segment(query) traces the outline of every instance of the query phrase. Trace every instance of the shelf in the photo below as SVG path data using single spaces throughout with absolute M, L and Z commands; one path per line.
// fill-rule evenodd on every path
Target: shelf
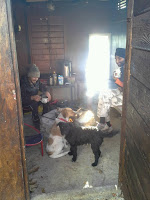
M 52 88 L 60 88 L 71 87 L 75 87 L 75 84 L 71 84 L 67 85 L 59 85 L 53 86 L 55 85 L 51 86 L 47 86 L 49 87 Z

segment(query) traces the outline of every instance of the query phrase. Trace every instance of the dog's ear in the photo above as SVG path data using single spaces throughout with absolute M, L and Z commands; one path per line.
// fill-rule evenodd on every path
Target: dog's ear
M 65 109 L 64 108 L 61 112 L 62 115 L 65 119 L 67 116 L 67 110 Z

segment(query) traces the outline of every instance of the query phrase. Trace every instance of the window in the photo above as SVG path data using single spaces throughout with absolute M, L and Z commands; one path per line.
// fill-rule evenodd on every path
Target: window
M 126 0 L 118 0 L 117 10 L 121 10 L 126 8 Z
M 87 92 L 87 96 L 92 97 L 98 92 L 105 89 L 108 89 L 108 83 L 110 67 L 110 34 L 90 34 L 89 39 L 89 53 L 86 68 L 86 76 Z

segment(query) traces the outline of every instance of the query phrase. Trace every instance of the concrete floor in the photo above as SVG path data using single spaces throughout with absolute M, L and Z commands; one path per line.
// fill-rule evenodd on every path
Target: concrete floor
M 26 148 L 26 152 L 27 166 L 28 171 L 34 167 L 38 167 L 38 170 L 30 174 L 29 175 L 29 179 L 38 182 L 32 187 L 31 198 L 33 200 L 87 200 L 123 200 L 120 189 L 116 189 L 116 185 L 118 185 L 119 158 L 120 144 L 120 131 L 117 135 L 111 138 L 105 138 L 101 148 L 102 155 L 97 166 L 92 168 L 91 164 L 94 160 L 94 158 L 90 145 L 86 145 L 78 147 L 78 157 L 75 163 L 71 162 L 71 157 L 67 155 L 63 157 L 55 159 L 49 158 L 45 150 L 46 145 L 47 141 L 47 136 L 48 135 L 44 134 L 44 157 L 41 156 L 41 150 L 40 145 L 35 146 Z M 111 109 L 111 122 L 114 129 L 120 130 L 121 124 L 121 116 L 115 109 Z M 98 95 L 93 98 L 92 105 L 92 109 L 94 113 L 96 113 L 97 107 Z M 24 115 L 24 122 L 32 124 L 31 119 L 31 114 L 27 115 Z M 79 107 L 86 108 L 87 99 L 85 97 Z M 113 89 L 116 87 L 112 81 L 108 81 L 109 88 Z M 24 134 L 29 136 L 31 132 L 30 132 L 28 128 L 25 128 Z M 87 181 L 92 188 L 83 189 Z
M 94 188 L 90 189 L 74 190 L 69 190 L 61 192 L 53 193 L 49 194 L 45 194 L 39 195 L 35 197 L 32 198 L 32 200 L 124 200 L 124 198 L 122 196 L 121 191 L 117 189 L 113 186 L 105 186 L 103 187 Z
M 41 156 L 41 149 L 39 144 L 35 146 L 26 148 L 27 169 L 29 170 L 35 166 L 39 166 L 39 170 L 29 175 L 29 180 L 33 179 L 37 181 L 37 186 L 31 194 L 31 198 L 36 198 L 40 195 L 44 193 L 45 194 L 50 194 L 63 192 L 64 194 L 65 191 L 82 190 L 88 180 L 90 186 L 91 185 L 94 188 L 100 188 L 103 186 L 113 186 L 118 184 L 119 157 L 120 143 L 120 133 L 112 138 L 105 138 L 103 143 L 101 146 L 102 157 L 99 159 L 99 163 L 97 167 L 92 167 L 91 164 L 94 160 L 94 157 L 90 145 L 86 145 L 78 147 L 78 158 L 75 163 L 71 162 L 71 156 L 67 155 L 63 157 L 55 159 L 49 158 L 46 153 L 45 148 L 47 142 L 47 138 L 48 137 L 44 136 L 44 157 Z M 121 116 L 116 110 L 112 109 L 111 112 L 111 121 L 114 129 L 120 129 L 120 124 Z M 27 115 L 24 115 L 24 122 L 29 122 L 31 118 L 31 114 Z M 25 134 L 29 134 L 29 130 L 25 129 Z M 65 196 L 64 199 L 68 199 Z M 84 198 L 87 200 L 89 198 Z

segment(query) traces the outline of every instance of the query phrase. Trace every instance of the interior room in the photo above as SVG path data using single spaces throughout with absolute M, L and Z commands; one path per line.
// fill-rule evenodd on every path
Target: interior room
M 122 3 L 118 4 L 118 1 L 81 1 L 57 0 L 52 2 L 53 7 L 54 5 L 54 10 L 50 7 L 52 1 L 16 1 L 12 2 L 14 23 L 16 28 L 15 35 L 17 54 L 19 73 L 21 77 L 24 74 L 29 63 L 35 63 L 39 68 L 43 78 L 49 78 L 48 74 L 56 72 L 58 74 L 63 74 L 63 69 L 64 61 L 70 61 L 72 69 L 71 73 L 75 77 L 77 86 L 79 84 L 81 90 L 84 86 L 86 76 L 85 71 L 88 64 L 89 51 L 90 39 L 91 35 L 97 34 L 105 36 L 109 35 L 108 48 L 107 50 L 109 55 L 108 61 L 109 61 L 107 69 L 106 71 L 104 66 L 98 76 L 105 77 L 104 73 L 108 74 L 110 79 L 112 79 L 112 73 L 117 66 L 114 59 L 115 49 L 119 47 L 125 48 L 126 44 L 126 3 Z M 100 42 L 99 48 L 104 49 L 105 43 Z M 95 66 L 96 57 L 91 60 L 91 65 Z M 104 59 L 100 57 L 99 61 L 101 65 L 103 65 Z M 97 74 L 94 69 L 91 75 L 92 77 Z M 81 95 L 79 89 L 78 94 L 78 99 Z M 56 88 L 54 94 L 58 93 Z M 96 50 L 100 52 L 100 49 Z
M 9 0 L 0 4 L 0 42 L 1 46 L 0 59 L 0 75 L 1 79 L 0 94 L 1 109 L 0 119 L 1 133 L 0 148 L 1 152 L 0 167 L 0 180 L 1 184 L 0 195 L 2 199 L 41 200 L 51 199 L 56 200 L 91 200 L 148 200 L 150 196 L 149 189 L 150 181 L 149 158 L 149 109 L 150 83 L 149 74 L 150 50 L 149 35 L 150 25 L 149 21 L 150 11 L 150 3 L 146 0 L 99 0 Z M 62 132 L 60 120 L 73 125 L 72 133 L 82 129 L 83 133 L 88 128 L 92 135 L 95 130 L 99 130 L 101 119 L 98 115 L 100 96 L 101 92 L 118 89 L 114 73 L 120 70 L 116 57 L 117 48 L 127 49 L 124 58 L 124 78 L 122 104 L 117 105 L 110 108 L 110 118 L 105 125 L 114 129 L 106 135 L 102 132 L 100 148 L 96 153 L 92 143 L 96 138 L 84 143 L 79 140 L 79 145 L 75 152 L 74 146 L 66 140 Z M 33 106 L 24 106 L 22 97 L 21 84 L 21 78 L 27 75 L 33 66 L 38 74 L 37 79 L 51 95 L 50 101 L 44 102 L 45 96 L 40 96 L 42 104 L 37 109 L 39 118 L 36 122 L 33 116 Z M 57 137 L 63 141 L 63 147 L 56 156 L 49 151 Z M 48 105 L 46 113 L 43 104 Z M 58 147 L 54 145 L 55 150 L 59 151 Z M 58 128 L 61 135 L 57 134 Z
M 75 109 L 80 107 L 86 109 L 90 107 L 96 116 L 99 91 L 105 89 L 112 88 L 116 88 L 113 79 L 113 72 L 117 67 L 115 60 L 115 50 L 119 47 L 125 48 L 126 44 L 126 14 L 127 12 L 126 1 L 118 3 L 118 1 L 71 1 L 62 0 L 60 1 L 40 1 L 24 0 L 20 1 L 14 0 L 12 2 L 15 31 L 15 36 L 17 55 L 19 74 L 20 77 L 25 74 L 29 63 L 37 65 L 41 73 L 40 80 L 50 88 L 50 92 L 52 96 L 52 102 L 58 101 L 56 107 L 64 103 L 61 102 L 68 102 L 67 106 Z M 30 186 L 31 197 L 45 193 L 62 192 L 69 190 L 78 190 L 82 189 L 87 181 L 95 188 L 105 186 L 113 186 L 118 185 L 119 160 L 120 134 L 108 141 L 105 145 L 109 147 L 108 152 L 113 151 L 108 156 L 112 157 L 112 162 L 106 161 L 106 166 L 101 166 L 95 170 L 92 170 L 90 165 L 88 170 L 88 163 L 90 160 L 83 156 L 87 153 L 91 157 L 91 151 L 90 146 L 81 148 L 80 153 L 83 164 L 79 167 L 73 166 L 71 162 L 67 167 L 65 163 L 69 161 L 70 157 L 64 157 L 55 159 L 49 158 L 45 150 L 48 137 L 48 133 L 44 130 L 42 131 L 44 139 L 44 155 L 43 159 L 39 150 L 40 145 L 26 148 L 27 169 L 30 170 L 36 166 L 39 166 L 39 170 L 33 175 L 29 175 L 29 180 L 35 178 L 38 183 Z M 112 110 L 113 126 L 120 131 L 121 115 L 116 110 Z M 64 76 L 64 84 L 60 86 L 59 82 L 50 85 L 50 76 L 55 74 Z M 62 168 L 73 168 L 68 175 L 64 181 L 64 173 L 59 173 L 57 164 Z M 32 125 L 31 118 L 31 114 L 25 113 L 24 118 L 25 123 Z M 65 78 L 65 68 L 67 64 L 72 69 L 68 78 Z M 32 131 L 25 128 L 25 135 Z M 86 166 L 88 172 L 82 174 Z M 116 143 L 115 148 L 112 148 L 114 142 Z M 112 166 L 107 169 L 107 164 Z M 55 104 L 49 108 L 52 110 Z M 35 157 L 39 158 L 36 161 Z M 52 175 L 57 174 L 57 176 Z

